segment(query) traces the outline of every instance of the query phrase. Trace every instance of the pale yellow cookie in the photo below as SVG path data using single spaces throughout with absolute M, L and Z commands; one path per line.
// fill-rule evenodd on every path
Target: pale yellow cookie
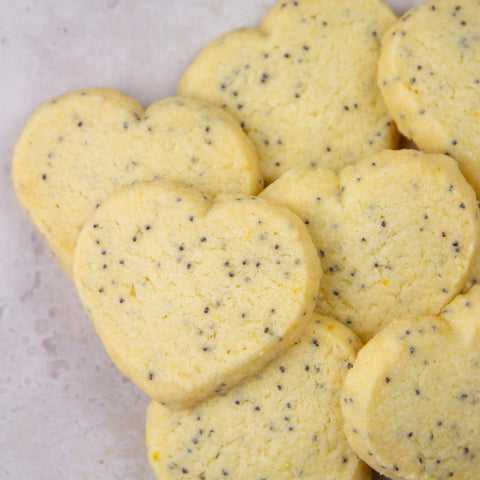
M 178 94 L 201 98 L 223 107 L 238 119 L 257 149 L 263 176 L 269 183 L 291 168 L 305 168 L 328 167 L 337 171 L 347 164 L 354 163 L 366 155 L 397 146 L 398 136 L 376 84 L 376 73 L 381 37 L 396 18 L 388 6 L 379 0 L 309 0 L 291 1 L 280 0 L 265 17 L 260 29 L 247 29 L 230 33 L 214 41 L 202 51 L 185 73 L 178 87 Z
M 225 389 L 257 370 L 298 338 L 314 307 L 321 273 L 320 262 L 307 230 L 299 218 L 286 208 L 255 197 L 239 196 L 221 196 L 213 203 L 197 190 L 162 181 L 128 187 L 105 200 L 81 232 L 75 253 L 74 277 L 81 300 L 109 354 L 120 370 L 156 401 L 175 406 L 193 404 L 216 391 Z
M 288 172 L 262 192 L 261 197 L 282 203 L 298 214 L 305 222 L 320 256 L 324 273 L 318 298 L 318 308 L 324 313 L 332 316 L 347 324 L 365 341 L 369 339 L 391 320 L 400 316 L 436 314 L 470 281 L 479 250 L 480 218 L 474 191 L 461 174 L 456 163 L 449 156 L 422 153 L 413 150 L 383 151 L 354 166 L 347 167 L 337 175 L 330 170 L 320 169 L 314 172 L 302 170 Z
M 382 48 L 378 71 L 378 84 L 385 100 L 401 132 L 416 143 L 424 151 L 438 153 L 448 153 L 458 161 L 464 174 L 479 194 L 480 188 L 480 0 L 431 0 L 413 8 L 391 27 L 382 40 Z
M 124 186 L 137 182 L 166 178 L 198 187 L 211 196 L 223 192 L 255 194 L 264 187 L 254 149 L 236 121 L 226 112 L 204 103 L 184 98 L 169 98 L 156 102 L 145 110 L 133 99 L 113 89 L 91 88 L 57 97 L 40 107 L 28 121 L 15 146 L 12 170 L 13 181 L 18 200 L 35 226 L 46 240 L 60 264 L 71 274 L 73 252 L 79 233 L 85 222 L 108 195 Z
M 436 317 L 420 317 L 394 321 L 369 342 L 359 353 L 354 366 L 347 375 L 342 404 L 346 422 L 345 432 L 353 449 L 375 469 L 394 480 L 472 480 L 478 478 L 480 467 L 480 286 L 476 286 L 466 295 L 457 297 Z
M 188 410 L 171 411 L 154 402 L 149 407 L 146 425 L 146 438 L 149 460 L 158 479 L 165 480 L 183 479 L 208 480 L 226 478 L 246 480 L 250 479 L 289 480 L 293 479 L 352 480 L 370 480 L 370 470 L 351 450 L 345 439 L 340 405 L 342 384 L 348 369 L 352 367 L 360 342 L 350 330 L 334 320 L 315 314 L 305 333 L 298 342 L 259 373 L 233 388 L 224 395 L 216 395 Z

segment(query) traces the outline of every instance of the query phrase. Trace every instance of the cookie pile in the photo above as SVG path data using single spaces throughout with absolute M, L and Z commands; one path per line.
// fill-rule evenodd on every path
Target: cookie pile
M 160 100 L 144 110 L 136 101 L 110 88 L 90 88 L 61 96 L 40 107 L 29 120 L 15 146 L 12 175 L 19 202 L 75 283 L 80 299 L 109 355 L 120 370 L 152 399 L 147 415 L 146 436 L 149 461 L 158 479 L 310 479 L 367 480 L 374 469 L 394 480 L 472 479 L 480 467 L 480 286 L 476 286 L 480 267 L 479 160 L 480 114 L 480 3 L 476 0 L 431 0 L 415 7 L 398 20 L 381 0 L 280 0 L 265 17 L 260 28 L 232 32 L 206 46 L 181 78 L 177 97 Z M 420 150 L 399 149 L 399 132 L 416 143 Z

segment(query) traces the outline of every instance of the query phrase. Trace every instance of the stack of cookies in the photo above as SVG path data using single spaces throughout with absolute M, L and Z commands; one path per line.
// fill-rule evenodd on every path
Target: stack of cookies
M 480 9 L 479 0 L 432 0 L 419 5 L 398 19 L 381 0 L 280 0 L 264 18 L 261 27 L 229 33 L 204 48 L 181 78 L 177 97 L 160 100 L 144 110 L 136 101 L 110 88 L 89 88 L 57 97 L 39 108 L 26 125 L 15 147 L 12 175 L 19 202 L 73 281 L 86 311 L 116 367 L 153 400 L 147 414 L 146 433 L 149 460 L 158 479 L 284 479 L 367 480 L 376 471 L 394 480 L 473 479 L 480 467 L 480 285 L 480 220 L 477 200 L 480 190 Z M 419 148 L 400 149 L 400 133 Z

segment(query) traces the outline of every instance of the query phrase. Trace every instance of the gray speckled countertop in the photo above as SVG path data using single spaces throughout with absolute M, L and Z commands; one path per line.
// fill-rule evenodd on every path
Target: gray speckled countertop
M 144 418 L 149 399 L 117 371 L 105 352 L 82 308 L 70 279 L 60 268 L 17 204 L 10 178 L 13 145 L 23 126 L 35 108 L 53 96 L 89 86 L 109 86 L 117 88 L 137 99 L 146 106 L 156 100 L 174 94 L 177 82 L 193 57 L 208 41 L 233 28 L 258 25 L 263 14 L 274 4 L 274 0 L 94 0 L 0 0 L 0 92 L 2 106 L 0 120 L 1 173 L 0 178 L 0 429 L 0 478 L 20 480 L 101 479 L 153 479 L 144 448 Z M 398 13 L 418 2 L 414 0 L 390 0 Z

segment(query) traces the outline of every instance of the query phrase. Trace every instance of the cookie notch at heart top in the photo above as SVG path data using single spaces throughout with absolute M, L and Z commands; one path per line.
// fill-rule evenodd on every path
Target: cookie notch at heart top
M 263 184 L 254 148 L 236 121 L 227 112 L 205 103 L 185 98 L 169 98 L 153 103 L 145 111 L 138 102 L 118 91 L 107 88 L 89 88 L 58 97 L 38 108 L 25 126 L 15 146 L 12 173 L 13 182 L 18 200 L 34 225 L 46 240 L 58 261 L 68 273 L 72 273 L 73 252 L 80 231 L 86 221 L 109 195 L 123 186 L 163 178 L 195 186 L 209 195 L 232 193 L 255 194 L 262 189 Z
M 381 36 L 397 18 L 386 4 L 378 0 L 302 0 L 298 1 L 279 1 L 264 18 L 260 29 L 248 29 L 230 33 L 214 41 L 202 51 L 185 73 L 178 87 L 178 94 L 203 99 L 223 107 L 238 119 L 256 147 L 264 179 L 270 183 L 290 168 L 305 168 L 328 167 L 337 171 L 347 164 L 386 148 L 395 148 L 398 142 L 398 135 L 376 84 L 376 72 Z
M 298 338 L 313 309 L 321 272 L 320 262 L 307 230 L 298 217 L 284 207 L 253 197 L 223 196 L 213 203 L 196 190 L 165 182 L 154 182 L 126 188 L 106 200 L 82 230 L 75 254 L 75 281 L 81 300 L 109 354 L 120 370 L 156 401 L 173 406 L 183 406 L 192 404 L 216 391 L 225 389 L 257 370 Z
M 317 309 L 347 324 L 365 341 L 370 338 L 394 318 L 412 315 L 437 314 L 469 281 L 479 248 L 480 218 L 474 191 L 461 174 L 456 163 L 448 156 L 423 153 L 411 150 L 383 152 L 365 159 L 355 166 L 346 167 L 338 176 L 329 170 L 322 169 L 312 172 L 301 170 L 288 172 L 262 192 L 261 197 L 280 202 L 296 212 L 306 223 L 321 258 L 324 274 L 319 291 Z
M 346 423 L 345 432 L 352 447 L 368 464 L 393 480 L 419 479 L 424 480 L 472 479 L 477 477 L 480 466 L 480 450 L 478 439 L 480 428 L 480 299 L 480 286 L 475 286 L 468 294 L 456 297 L 438 316 L 419 317 L 394 321 L 370 341 L 359 353 L 355 365 L 346 376 L 342 405 Z

